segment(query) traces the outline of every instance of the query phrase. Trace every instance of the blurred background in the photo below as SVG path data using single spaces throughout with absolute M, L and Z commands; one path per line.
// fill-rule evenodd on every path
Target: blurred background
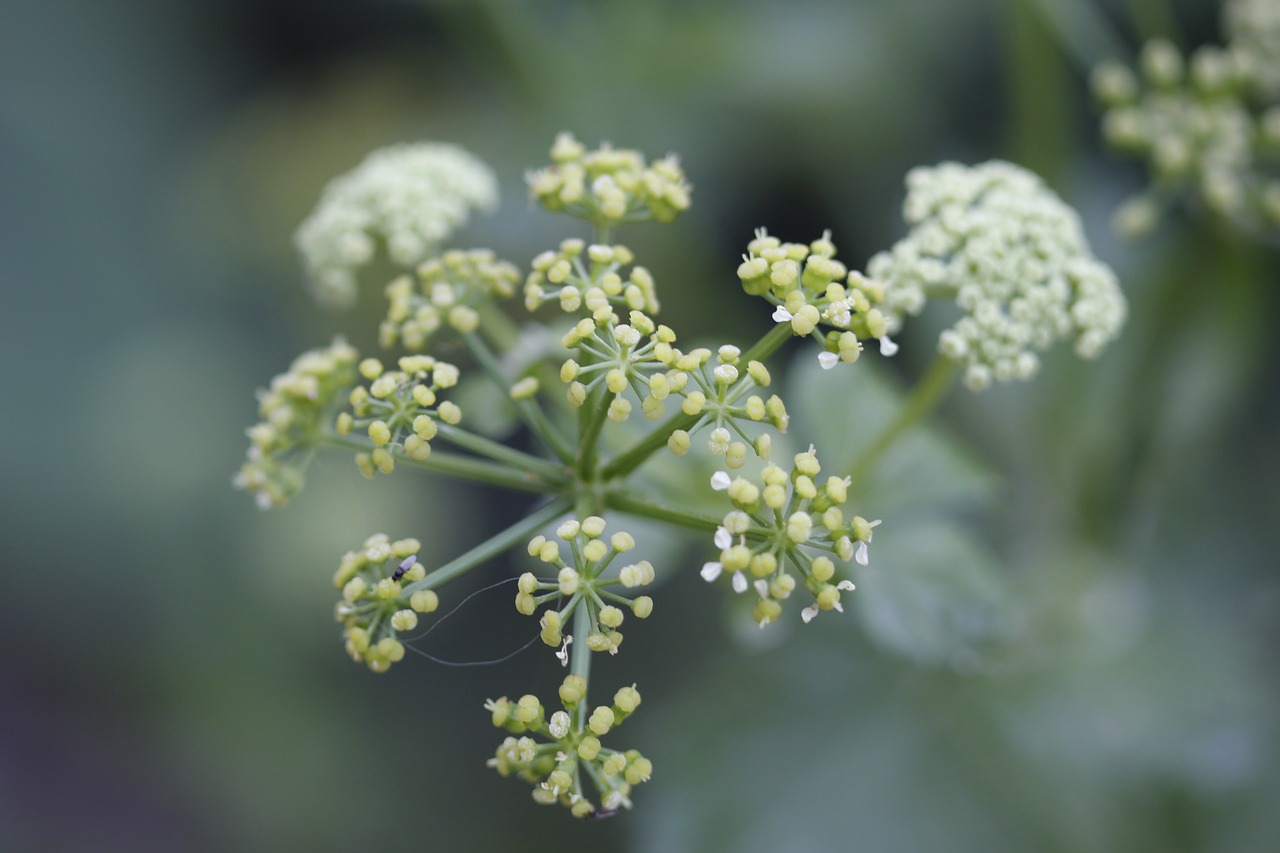
M 1187 216 L 1130 245 L 1110 236 L 1110 212 L 1144 180 L 1140 167 L 1102 152 L 1083 71 L 1059 33 L 1084 4 L 1038 0 L 535 2 L 420 0 L 8 0 L 0 11 L 0 425 L 3 442 L 0 728 L 0 850 L 446 849 L 819 850 L 1273 851 L 1280 848 L 1280 422 L 1277 251 Z M 261 513 L 230 485 L 257 413 L 253 392 L 301 351 L 343 332 L 367 347 L 381 309 L 375 280 L 352 315 L 328 315 L 307 299 L 290 237 L 327 182 L 377 146 L 411 138 L 458 142 L 497 169 L 505 204 L 459 237 L 521 265 L 578 227 L 529 207 L 522 181 L 561 129 L 656 155 L 677 151 L 695 188 L 693 210 L 675 227 L 640 226 L 621 235 L 656 276 L 666 315 L 683 336 L 750 342 L 769 324 L 732 274 L 754 227 L 806 242 L 828 227 L 852 267 L 901 236 L 902 175 L 914 165 L 1004 157 L 1036 170 L 1082 214 L 1097 255 L 1116 267 L 1131 303 L 1130 327 L 1095 364 L 1054 353 L 1035 383 L 972 395 L 960 391 L 857 492 L 859 512 L 884 519 L 852 613 L 760 637 L 697 574 L 706 543 L 665 542 L 656 612 L 600 677 L 640 686 L 646 702 L 624 734 L 656 764 L 631 813 L 587 825 L 530 803 L 527 786 L 483 767 L 501 737 L 480 706 L 486 697 L 551 692 L 561 675 L 548 655 L 529 653 L 500 666 L 455 670 L 412 659 L 379 678 L 345 660 L 331 612 L 335 561 L 372 531 L 421 538 L 444 561 L 480 539 L 474 524 L 525 506 L 435 477 L 361 479 L 346 454 L 318 459 L 305 490 L 286 510 Z M 908 329 L 901 359 L 860 363 L 840 395 L 816 389 L 797 367 L 796 439 L 852 450 L 928 361 L 936 328 Z M 426 645 L 446 659 L 499 657 L 527 639 L 506 588 L 475 599 Z M 1167 10 L 1185 47 L 1219 39 L 1215 3 L 1118 1 L 1098 5 L 1127 60 Z M 466 582 L 476 589 L 515 570 L 500 560 Z

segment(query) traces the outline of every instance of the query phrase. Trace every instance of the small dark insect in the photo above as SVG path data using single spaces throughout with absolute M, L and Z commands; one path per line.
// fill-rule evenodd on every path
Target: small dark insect
M 597 810 L 587 815 L 587 818 L 593 820 L 599 820 L 612 817 L 617 814 L 617 809 L 608 809 L 606 810 Z
M 399 567 L 393 573 L 391 580 L 398 582 L 413 566 L 417 561 L 416 555 L 411 555 L 400 563 Z

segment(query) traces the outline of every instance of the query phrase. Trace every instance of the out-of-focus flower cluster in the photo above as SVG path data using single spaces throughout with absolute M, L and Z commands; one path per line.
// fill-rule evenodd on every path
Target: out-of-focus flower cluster
M 620 586 L 628 590 L 649 585 L 654 579 L 654 569 L 647 560 L 621 567 L 615 576 L 605 577 L 605 573 L 616 557 L 632 549 L 635 544 L 633 537 L 624 531 L 614 532 L 607 542 L 602 538 L 606 527 L 605 520 L 598 516 L 590 516 L 580 521 L 571 518 L 560 525 L 556 533 L 570 548 L 570 562 L 565 561 L 559 543 L 540 535 L 528 542 L 528 553 L 558 570 L 554 581 L 541 581 L 530 571 L 520 577 L 515 602 L 517 610 L 524 615 L 533 615 L 539 606 L 553 600 L 567 600 L 561 608 L 546 611 L 541 618 L 541 638 L 547 645 L 560 648 L 561 662 L 567 664 L 568 645 L 575 639 L 564 632 L 578 607 L 585 607 L 589 616 L 588 636 L 576 638 L 593 651 L 616 654 L 623 638 L 618 629 L 624 620 L 623 607 L 643 620 L 652 613 L 653 600 L 645 595 L 629 598 L 609 588 Z
M 1175 197 L 1187 194 L 1213 214 L 1255 232 L 1274 237 L 1280 234 L 1280 4 L 1272 0 L 1234 0 L 1223 7 L 1223 28 L 1229 39 L 1225 46 L 1204 45 L 1185 57 L 1169 42 L 1155 39 L 1142 48 L 1137 74 L 1120 62 L 1110 61 L 1095 68 L 1092 81 L 1095 94 L 1106 110 L 1103 122 L 1104 137 L 1113 148 L 1146 159 L 1152 183 L 1148 190 L 1128 200 L 1116 213 L 1116 226 L 1123 234 L 1136 235 L 1151 230 L 1163 210 Z
M 418 625 L 418 613 L 431 613 L 438 608 L 438 596 L 433 590 L 424 588 L 406 589 L 406 585 L 421 581 L 426 572 L 416 558 L 422 544 L 416 539 L 389 540 L 387 535 L 379 533 L 368 538 L 359 550 L 345 554 L 333 578 L 334 586 L 341 591 L 341 598 L 335 607 L 335 619 L 343 625 L 346 651 L 354 661 L 364 663 L 374 672 L 383 672 L 404 657 L 405 649 L 396 633 L 413 631 Z
M 390 145 L 372 152 L 357 168 L 329 182 L 318 205 L 297 230 L 295 240 L 317 299 L 331 307 L 348 308 L 356 301 L 358 270 L 373 260 L 381 240 L 389 256 L 398 266 L 414 266 L 435 253 L 442 242 L 468 220 L 471 210 L 489 210 L 497 206 L 497 180 L 485 164 L 458 146 L 436 143 Z
M 532 312 L 548 300 L 558 300 L 560 307 L 567 313 L 585 312 L 599 322 L 606 322 L 611 317 L 617 322 L 615 307 L 657 313 L 659 309 L 653 278 L 646 268 L 635 265 L 623 279 L 622 270 L 633 263 L 634 256 L 625 246 L 593 244 L 589 246 L 582 239 L 567 239 L 561 243 L 557 251 L 545 251 L 533 259 L 531 271 L 524 284 L 525 305 Z
M 752 615 L 762 627 L 780 618 L 783 603 L 796 588 L 796 578 L 787 568 L 796 571 L 815 600 L 801 611 L 806 623 L 823 610 L 841 610 L 841 592 L 855 589 L 850 579 L 836 580 L 836 565 L 830 557 L 810 551 L 825 551 L 844 561 L 852 559 L 868 564 L 867 544 L 878 521 L 871 523 L 859 516 L 847 520 L 842 507 L 847 502 L 848 478 L 830 476 L 820 481 L 821 466 L 812 445 L 807 451 L 795 455 L 790 473 L 776 464 L 767 464 L 757 477 L 732 477 L 721 471 L 712 477 L 712 488 L 725 492 L 736 509 L 728 513 L 713 537 L 720 559 L 704 564 L 701 574 L 709 583 L 727 573 L 737 594 L 754 588 L 758 599 Z
M 432 336 L 445 324 L 460 332 L 471 332 L 479 325 L 479 308 L 493 298 L 504 298 L 512 296 L 520 273 L 512 264 L 498 260 L 490 250 L 450 250 L 421 264 L 415 274 L 399 276 L 387 286 L 388 312 L 379 329 L 379 344 L 388 350 L 400 342 L 406 349 L 417 351 L 424 349 Z
M 247 430 L 250 442 L 246 460 L 234 479 L 235 485 L 253 494 L 261 509 L 282 506 L 303 486 L 305 468 L 325 426 L 340 402 L 340 397 L 354 382 L 357 351 L 339 337 L 329 347 L 307 351 L 296 358 L 287 371 L 273 378 L 268 388 L 259 391 L 259 414 L 264 419 Z
M 636 750 L 619 751 L 603 746 L 601 740 L 635 711 L 642 699 L 634 686 L 618 689 L 611 705 L 587 706 L 587 680 L 579 675 L 568 675 L 559 688 L 559 699 L 563 708 L 548 716 L 542 703 L 530 693 L 514 701 L 504 697 L 486 702 L 485 709 L 491 712 L 493 724 L 510 732 L 488 763 L 504 776 L 515 774 L 533 784 L 533 800 L 544 805 L 561 803 L 577 818 L 607 814 L 632 805 L 629 796 L 633 787 L 650 779 L 653 764 Z M 587 796 L 584 780 L 590 782 L 599 802 Z
M 903 218 L 913 227 L 892 249 L 872 257 L 867 272 L 884 286 L 885 305 L 892 331 L 906 314 L 919 314 L 929 299 L 953 299 L 965 315 L 939 337 L 939 352 L 964 366 L 964 382 L 976 391 L 992 383 L 1031 378 L 1040 367 L 1037 353 L 1061 339 L 1074 338 L 1076 353 L 1091 359 L 1121 330 L 1128 309 L 1113 272 L 1091 254 L 1078 216 L 1032 173 L 1007 162 L 994 161 L 971 167 L 951 162 L 909 172 Z
M 880 339 L 883 355 L 893 355 L 897 347 L 887 336 L 886 318 L 877 306 L 885 300 L 883 286 L 846 267 L 835 256 L 836 250 L 828 232 L 810 244 L 783 243 L 760 228 L 736 272 L 747 294 L 764 297 L 777 307 L 773 315 L 775 322 L 789 323 L 795 335 L 813 336 L 820 325 L 831 329 L 823 339 L 824 351 L 820 358 L 823 367 L 829 369 L 840 361 L 851 363 L 857 359 L 863 347 L 858 337 Z
M 676 157 L 671 155 L 647 165 L 641 152 L 627 149 L 615 149 L 607 144 L 590 151 L 570 134 L 562 133 L 557 138 L 550 152 L 553 165 L 527 174 L 527 180 L 532 197 L 550 211 L 561 211 L 587 220 L 600 227 L 607 228 L 618 223 L 651 220 L 670 222 L 690 205 L 690 187 Z
M 399 358 L 399 370 L 387 371 L 378 359 L 370 358 L 361 361 L 357 369 L 370 384 L 356 386 L 350 393 L 351 412 L 343 412 L 338 417 L 336 427 L 338 435 L 347 435 L 354 429 L 364 429 L 375 448 L 369 453 L 359 452 L 356 457 L 357 464 L 366 477 L 373 477 L 376 472 L 391 473 L 395 464 L 392 450 L 400 450 L 411 459 L 424 460 L 431 454 L 430 441 L 437 435 L 441 422 L 447 425 L 459 424 L 462 416 L 460 408 L 452 401 L 439 401 L 437 392 L 454 387 L 460 378 L 456 366 L 425 355 L 413 355 Z

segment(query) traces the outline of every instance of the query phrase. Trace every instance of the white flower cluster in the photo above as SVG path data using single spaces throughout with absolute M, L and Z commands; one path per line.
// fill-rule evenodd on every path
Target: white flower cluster
M 294 237 L 318 300 L 333 307 L 346 308 L 354 303 L 357 291 L 357 270 L 374 259 L 380 239 L 385 245 L 389 257 L 400 266 L 413 266 L 430 257 L 451 233 L 466 222 L 472 209 L 490 210 L 497 205 L 497 184 L 493 173 L 485 164 L 458 146 L 439 143 L 398 144 L 373 151 L 357 168 L 329 182 L 318 205 L 298 229 Z
M 953 298 L 965 315 L 939 337 L 939 352 L 965 366 L 964 381 L 969 388 L 980 391 L 992 382 L 1031 378 L 1040 366 L 1035 350 L 1043 350 L 1059 340 L 1074 336 L 1077 354 L 1092 358 L 1120 331 L 1127 307 L 1113 272 L 1091 255 L 1077 214 L 1030 172 L 1007 162 L 994 161 L 972 167 L 951 163 L 909 172 L 904 217 L 913 229 L 889 251 L 876 254 L 868 264 L 868 275 L 884 285 L 884 303 L 891 331 L 899 326 L 904 314 L 919 314 L 929 298 Z
M 1161 209 L 1177 194 L 1188 192 L 1214 214 L 1253 231 L 1275 235 L 1280 226 L 1280 181 L 1275 176 L 1280 157 L 1280 3 L 1275 0 L 1237 0 L 1224 6 L 1223 27 L 1229 38 L 1227 46 L 1204 45 L 1185 58 L 1172 44 L 1158 39 L 1145 44 L 1140 56 L 1140 76 L 1121 64 L 1108 61 L 1094 70 L 1094 93 L 1106 108 L 1103 124 L 1104 137 L 1113 148 L 1147 159 L 1153 183 L 1149 190 L 1127 201 L 1116 214 L 1116 226 L 1122 233 L 1137 235 L 1153 228 Z

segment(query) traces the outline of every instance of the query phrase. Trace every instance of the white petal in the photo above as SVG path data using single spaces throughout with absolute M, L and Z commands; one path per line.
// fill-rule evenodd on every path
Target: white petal
M 773 320 L 778 323 L 788 322 L 792 320 L 793 316 L 790 311 L 783 306 L 779 305 L 771 316 Z
M 732 546 L 732 536 L 725 526 L 721 526 L 716 529 L 713 541 L 715 546 L 722 550 L 726 550 Z
M 898 350 L 900 347 L 887 336 L 880 339 L 880 350 L 882 355 L 886 357 L 892 357 Z
M 869 564 L 868 547 L 866 542 L 859 541 L 855 554 L 855 560 L 860 564 L 865 566 Z
M 801 612 L 802 620 L 806 623 L 808 623 L 816 617 L 819 611 L 819 607 L 815 604 L 805 608 Z
M 851 591 L 856 588 L 854 583 L 850 580 L 846 579 L 837 584 L 837 589 L 844 591 Z
M 706 562 L 702 568 L 700 573 L 703 579 L 709 582 L 714 581 L 723 572 L 723 565 L 719 562 Z
M 769 588 L 767 582 L 763 579 L 757 579 L 754 583 L 754 587 L 759 596 L 763 599 L 767 599 L 768 597 Z
M 740 594 L 746 591 L 748 587 L 748 582 L 746 576 L 740 571 L 738 571 L 733 574 L 732 581 L 732 585 L 735 592 Z
M 835 353 L 825 351 L 818 354 L 818 360 L 821 367 L 825 370 L 833 369 L 839 361 L 839 355 Z
M 717 471 L 712 476 L 710 480 L 711 487 L 716 491 L 722 491 L 728 488 L 731 482 L 729 474 L 723 471 Z

